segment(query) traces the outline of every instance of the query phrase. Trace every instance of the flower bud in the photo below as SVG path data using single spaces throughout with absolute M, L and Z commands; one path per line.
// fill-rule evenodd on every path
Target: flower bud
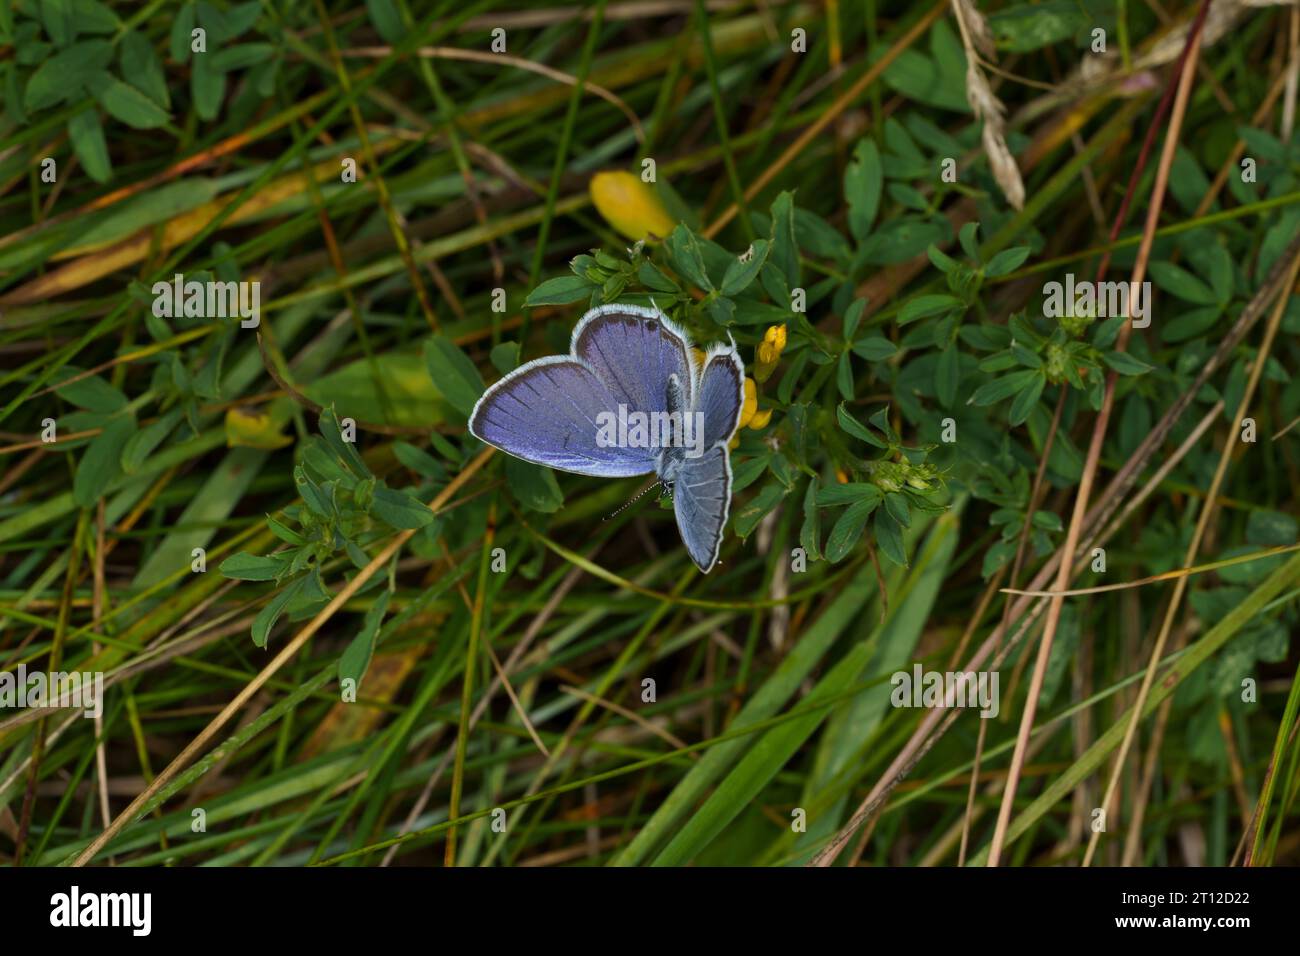
M 652 187 L 633 174 L 625 171 L 599 172 L 591 180 L 589 188 L 592 201 L 600 215 L 619 233 L 630 239 L 639 240 L 663 238 L 669 235 L 675 227 L 675 223 Z
M 787 330 L 784 324 L 769 326 L 756 350 L 756 361 L 754 371 L 754 376 L 757 382 L 766 381 L 774 370 L 787 341 Z

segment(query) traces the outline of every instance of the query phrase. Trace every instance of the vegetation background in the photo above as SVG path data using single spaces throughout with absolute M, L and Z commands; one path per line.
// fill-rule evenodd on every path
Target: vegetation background
M 981 2 L 630 0 L 590 3 L 13 0 L 0 20 L 0 667 L 104 673 L 103 716 L 46 708 L 0 712 L 0 853 L 14 865 L 632 865 L 1273 864 L 1300 860 L 1296 518 L 1300 401 L 1300 143 L 1295 136 L 1300 27 L 1296 5 L 1224 0 Z M 720 566 L 704 577 L 686 559 L 668 511 L 648 497 L 609 518 L 642 484 L 577 478 L 509 461 L 467 436 L 464 417 L 485 383 L 534 356 L 565 351 L 571 326 L 590 303 L 654 300 L 705 343 L 734 335 L 754 382 L 734 453 L 735 497 Z M 890 706 L 890 674 L 914 667 L 998 671 L 1000 714 Z M 1153 283 L 1149 328 L 1113 316 L 1044 316 L 1044 284 L 1066 277 Z M 209 314 L 156 315 L 154 282 L 259 281 L 260 325 Z M 1113 589 L 1049 599 L 1066 587 Z

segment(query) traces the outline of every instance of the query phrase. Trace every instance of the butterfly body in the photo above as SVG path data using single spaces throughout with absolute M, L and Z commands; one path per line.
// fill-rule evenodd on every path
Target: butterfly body
M 702 364 L 697 363 L 688 337 L 657 309 L 626 305 L 609 305 L 590 310 L 574 328 L 569 356 L 549 356 L 522 365 L 488 388 L 470 415 L 470 430 L 476 437 L 518 458 L 553 468 L 596 477 L 626 477 L 655 474 L 673 496 L 677 525 L 691 558 L 706 573 L 715 564 L 729 510 L 732 479 L 727 446 L 738 425 L 743 401 L 744 367 L 733 345 L 711 348 Z

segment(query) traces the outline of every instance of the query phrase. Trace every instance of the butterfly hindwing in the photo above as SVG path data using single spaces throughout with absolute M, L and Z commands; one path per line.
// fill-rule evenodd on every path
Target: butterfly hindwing
M 738 425 L 743 405 L 744 393 L 744 373 L 743 364 L 733 348 L 714 352 L 709 355 L 700 376 L 699 396 L 697 408 L 704 415 L 704 447 L 710 447 L 715 444 L 729 442 Z
M 719 444 L 710 448 L 699 457 L 684 459 L 677 472 L 672 490 L 675 516 L 680 534 L 689 554 L 701 571 L 707 573 L 716 562 L 730 506 L 732 479 L 727 446 Z

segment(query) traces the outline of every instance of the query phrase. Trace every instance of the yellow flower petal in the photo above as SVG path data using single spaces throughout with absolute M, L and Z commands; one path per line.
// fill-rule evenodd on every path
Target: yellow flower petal
M 755 357 L 754 378 L 759 382 L 765 382 L 774 371 L 786 342 L 786 328 L 783 324 L 768 327 L 756 349 Z
M 633 240 L 664 238 L 672 232 L 675 223 L 651 186 L 632 173 L 618 171 L 597 173 L 592 179 L 589 186 L 592 201 L 600 215 L 619 233 Z
M 760 430 L 766 427 L 770 422 L 772 415 L 772 408 L 767 408 L 754 414 L 748 423 L 748 427 L 755 430 Z
M 739 427 L 744 427 L 754 416 L 757 410 L 757 388 L 753 379 L 746 377 L 744 381 L 744 399 L 740 418 Z
M 763 341 L 773 349 L 778 356 L 784 348 L 787 340 L 787 329 L 785 324 L 779 324 L 768 327 L 765 332 Z

